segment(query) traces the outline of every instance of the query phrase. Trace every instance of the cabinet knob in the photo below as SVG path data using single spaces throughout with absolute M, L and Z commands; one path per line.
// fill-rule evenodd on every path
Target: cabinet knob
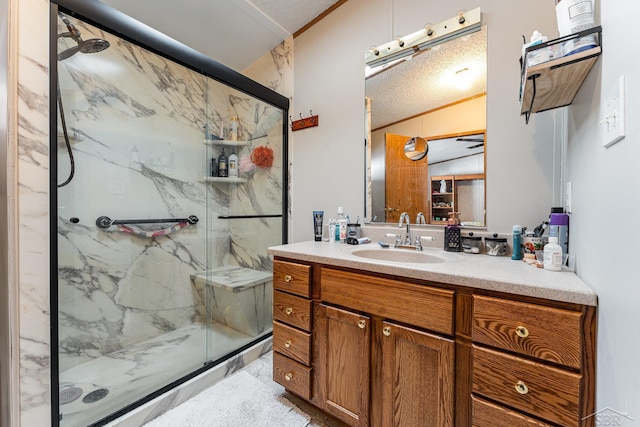
M 293 311 L 293 308 L 289 307 L 288 306 L 285 310 L 285 313 L 288 315 L 292 315 Z
M 522 326 L 517 326 L 515 330 L 517 335 L 522 338 L 524 338 L 528 337 L 529 333 L 528 329 L 526 327 Z
M 362 329 L 364 329 L 366 326 L 366 321 L 364 320 L 359 320 L 358 323 L 358 327 Z
M 292 372 L 288 372 L 286 373 L 285 373 L 284 377 L 286 381 L 291 381 L 292 377 L 293 379 L 293 374 Z
M 289 283 L 290 281 L 291 283 L 292 277 L 291 275 L 290 275 L 285 275 L 284 278 L 285 282 Z
M 290 348 L 292 344 L 292 341 L 291 340 L 287 340 L 284 345 L 285 345 L 286 348 Z
M 517 392 L 523 395 L 527 394 L 528 392 L 528 388 L 526 384 L 522 381 L 518 381 L 515 385 L 515 388 Z
M 390 336 L 391 334 L 391 328 L 387 326 L 383 328 L 383 334 L 386 336 Z

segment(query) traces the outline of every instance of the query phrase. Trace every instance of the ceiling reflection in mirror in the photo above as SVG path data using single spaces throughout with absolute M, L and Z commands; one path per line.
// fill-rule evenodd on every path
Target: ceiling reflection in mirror
M 378 70 L 365 80 L 365 93 L 367 100 L 367 122 L 368 150 L 367 154 L 366 213 L 367 219 L 374 222 L 395 222 L 395 214 L 388 211 L 406 211 L 406 205 L 425 213 L 429 223 L 438 224 L 433 213 L 433 200 L 430 181 L 433 174 L 429 170 L 427 183 L 412 183 L 408 178 L 392 184 L 400 188 L 387 188 L 386 169 L 390 166 L 388 156 L 385 152 L 386 135 L 406 136 L 403 144 L 416 137 L 428 140 L 428 155 L 423 159 L 414 161 L 414 168 L 421 163 L 426 168 L 433 164 L 449 163 L 449 174 L 482 177 L 482 200 L 473 202 L 483 214 L 481 218 L 475 217 L 468 224 L 478 226 L 485 226 L 485 209 L 484 164 L 486 116 L 486 58 L 487 30 L 484 24 L 479 31 L 460 37 L 418 53 L 399 62 Z M 427 193 L 421 201 L 399 199 L 395 204 L 387 200 L 389 193 L 396 194 L 409 193 L 416 188 L 427 188 Z M 475 155 L 481 159 L 477 168 L 470 172 L 467 167 L 457 173 L 454 159 L 465 157 Z M 452 207 L 469 205 L 466 200 L 452 200 Z M 395 171 L 403 171 L 402 165 Z M 413 174 L 422 178 L 425 174 Z M 444 168 L 440 165 L 434 171 Z

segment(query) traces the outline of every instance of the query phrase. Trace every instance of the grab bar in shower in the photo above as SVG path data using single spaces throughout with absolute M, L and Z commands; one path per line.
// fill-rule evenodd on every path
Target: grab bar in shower
M 146 224 L 167 223 L 176 222 L 180 223 L 182 222 L 186 222 L 190 224 L 196 224 L 199 220 L 197 216 L 192 215 L 187 218 L 180 218 L 158 219 L 139 219 L 117 220 L 113 220 L 106 216 L 101 216 L 97 218 L 96 223 L 97 227 L 105 229 L 112 225 L 135 224 Z
M 251 219 L 272 218 L 280 218 L 284 216 L 281 214 L 263 214 L 261 215 L 222 215 L 218 216 L 218 219 Z

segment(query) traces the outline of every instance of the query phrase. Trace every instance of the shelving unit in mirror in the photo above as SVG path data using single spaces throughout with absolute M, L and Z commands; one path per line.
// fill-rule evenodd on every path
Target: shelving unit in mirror
M 431 209 L 430 224 L 447 224 L 449 213 L 453 211 L 455 204 L 455 182 L 453 174 L 446 176 L 431 176 Z
M 527 124 L 531 114 L 547 110 L 570 105 L 595 62 L 602 52 L 601 43 L 601 26 L 597 27 L 525 48 L 525 57 L 521 59 L 521 115 L 525 115 Z M 593 37 L 594 44 L 586 49 L 531 66 L 527 66 L 526 59 L 529 53 L 541 49 L 547 49 L 554 52 L 562 52 L 562 47 L 565 43 L 584 37 Z

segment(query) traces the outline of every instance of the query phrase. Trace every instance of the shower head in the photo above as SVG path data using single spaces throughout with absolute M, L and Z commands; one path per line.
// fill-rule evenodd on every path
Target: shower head
M 84 53 L 95 53 L 100 52 L 106 49 L 110 46 L 109 42 L 103 39 L 95 38 L 84 41 L 81 37 L 81 33 L 63 14 L 59 13 L 59 16 L 65 24 L 69 32 L 58 34 L 58 38 L 65 37 L 71 38 L 78 44 L 59 53 L 58 54 L 58 60 L 61 61 L 70 57 L 79 52 Z
M 58 54 L 58 60 L 61 61 L 66 59 L 70 57 L 79 52 L 84 53 L 95 53 L 100 52 L 106 49 L 110 46 L 110 43 L 104 39 L 94 38 L 95 39 L 83 40 L 77 40 L 78 45 L 67 49 L 59 53 Z

